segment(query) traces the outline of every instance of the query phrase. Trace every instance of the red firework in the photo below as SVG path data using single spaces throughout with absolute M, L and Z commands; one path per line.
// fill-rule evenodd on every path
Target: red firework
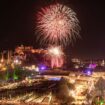
M 50 62 L 52 68 L 57 67 L 62 67 L 62 66 L 64 62 L 64 54 L 60 46 L 59 48 L 58 46 L 56 47 L 57 46 L 54 47 L 52 46 L 48 48 L 47 51 L 46 56 L 45 56 Z
M 38 36 L 38 39 L 42 40 L 41 41 L 41 43 L 59 44 L 63 44 L 63 45 L 67 44 L 68 41 L 71 42 L 75 39 L 76 39 L 77 36 L 79 36 L 79 31 L 80 27 L 79 26 L 79 22 L 76 16 L 76 13 L 70 8 L 61 4 L 53 4 L 55 5 L 51 5 L 45 8 L 42 8 L 41 11 L 38 12 L 37 17 L 37 32 L 39 32 Z

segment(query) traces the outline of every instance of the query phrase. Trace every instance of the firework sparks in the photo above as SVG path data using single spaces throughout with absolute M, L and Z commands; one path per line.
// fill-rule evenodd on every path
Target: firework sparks
M 58 47 L 52 47 L 48 49 L 48 53 L 54 56 L 57 56 L 58 57 L 62 55 L 62 52 L 60 48 Z
M 37 17 L 37 32 L 41 34 L 37 37 L 40 39 L 41 37 L 41 42 L 44 43 L 55 44 L 59 44 L 64 45 L 68 43 L 66 42 L 71 42 L 76 39 L 79 35 L 79 29 L 80 31 L 79 23 L 78 18 L 77 20 L 76 14 L 72 9 L 66 6 L 59 4 L 53 4 L 55 5 L 51 5 L 45 8 L 42 8 L 40 12 L 38 12 Z
M 47 59 L 50 60 L 51 66 L 52 68 L 57 67 L 62 67 L 62 66 L 64 62 L 63 57 L 64 59 L 64 54 L 61 48 L 62 47 L 54 47 L 52 46 L 48 48 L 46 55 Z

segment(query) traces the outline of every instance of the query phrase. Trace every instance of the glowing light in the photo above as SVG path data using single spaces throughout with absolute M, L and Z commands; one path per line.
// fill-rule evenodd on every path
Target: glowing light
M 2 65 L 0 62 L 0 67 L 1 69 Z
M 61 79 L 60 77 L 56 77 L 54 78 L 49 78 L 49 80 L 58 81 L 62 80 Z
M 45 72 L 43 71 L 47 70 L 47 66 L 44 64 L 40 64 L 38 67 L 40 72 Z
M 76 88 L 76 95 L 80 95 L 81 93 L 82 91 L 83 93 L 83 86 L 81 85 L 77 85 Z
M 87 71 L 87 75 L 91 75 L 91 71 Z
M 19 62 L 19 60 L 17 59 L 13 61 L 15 62 L 14 63 L 18 64 Z
M 75 68 L 78 69 L 79 67 L 79 65 L 75 65 Z
M 89 64 L 89 67 L 87 68 L 94 69 L 96 68 L 96 64 Z
M 84 71 L 84 75 L 85 74 L 89 76 L 92 75 L 92 69 L 88 68 L 87 67 Z
M 52 48 L 48 49 L 48 53 L 56 56 L 60 56 L 61 54 L 62 53 L 60 48 L 58 47 L 50 47 Z
M 22 63 L 19 59 L 15 59 L 14 62 L 14 64 L 19 65 L 23 64 Z
M 102 102 L 101 100 L 100 105 L 104 105 L 105 103 L 103 100 Z
M 70 90 L 69 93 L 70 96 L 75 97 L 76 97 L 76 92 L 74 90 Z
M 39 68 L 37 66 L 35 70 L 37 71 L 35 72 L 39 72 Z
M 70 83 L 74 84 L 75 82 L 75 80 L 74 79 L 70 79 Z
M 39 68 L 42 70 L 45 70 L 46 68 L 47 67 L 43 66 Z
M 1 63 L 5 62 L 4 61 L 4 59 L 1 59 Z
M 64 54 L 61 48 L 62 47 L 57 46 L 53 47 L 55 46 L 52 46 L 48 48 L 47 52 L 45 58 L 46 56 L 46 59 L 50 60 L 51 66 L 52 68 L 57 67 L 62 67 L 62 66 L 64 62 L 63 57 L 64 59 Z
M 8 69 L 5 67 L 2 68 L 3 72 L 4 71 Z
M 76 13 L 70 8 L 61 4 L 57 3 L 58 4 L 51 5 L 45 8 L 42 8 L 41 11 L 38 12 L 37 17 L 37 24 L 36 29 L 37 27 L 37 32 L 39 33 L 37 38 L 40 40 L 41 38 L 41 43 L 58 44 L 63 45 L 61 44 L 66 45 L 68 41 L 69 42 L 73 42 L 78 36 L 79 38 L 79 32 L 80 28 L 79 26 L 79 22 L 76 16 Z
M 34 70 L 36 69 L 36 66 L 34 65 L 32 65 L 31 69 Z

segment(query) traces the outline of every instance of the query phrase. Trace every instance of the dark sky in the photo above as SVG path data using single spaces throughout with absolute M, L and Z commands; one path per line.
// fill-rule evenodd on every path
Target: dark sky
M 35 24 L 35 15 L 38 10 L 42 7 L 47 5 L 53 3 L 54 0 L 1 0 L 0 3 L 0 50 L 7 49 L 12 49 L 16 47 L 18 45 L 24 44 L 25 45 L 32 45 L 37 48 L 39 47 L 37 43 L 35 41 L 34 26 L 35 28 L 34 22 Z M 71 7 L 77 14 L 77 16 L 80 22 L 81 30 L 80 34 L 82 38 L 76 41 L 72 47 L 71 45 L 66 47 L 68 53 L 75 57 L 86 58 L 100 58 L 104 57 L 105 59 L 105 10 L 104 2 L 102 2 L 102 0 L 95 1 L 97 0 L 58 0 L 58 2 L 62 3 Z

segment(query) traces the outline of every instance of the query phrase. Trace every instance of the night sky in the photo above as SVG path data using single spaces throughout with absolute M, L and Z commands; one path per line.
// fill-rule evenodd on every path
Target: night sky
M 39 48 L 40 46 L 35 41 L 36 37 L 34 27 L 35 29 L 35 19 L 36 19 L 35 15 L 40 8 L 48 5 L 54 2 L 54 0 L 1 0 L 0 3 L 0 51 L 4 49 L 13 49 L 18 45 L 22 45 L 20 44 L 27 45 L 31 45 L 35 47 L 35 48 Z M 105 8 L 104 4 L 105 3 L 100 0 L 96 1 L 97 0 L 58 0 L 58 2 L 63 3 L 63 4 L 71 7 L 77 14 L 77 16 L 80 22 L 81 29 L 80 34 L 82 38 L 77 40 L 72 47 L 72 45 L 70 45 L 65 48 L 68 54 L 70 54 L 74 57 L 85 58 L 95 58 L 93 59 L 100 58 L 105 58 L 105 10 L 104 12 Z

